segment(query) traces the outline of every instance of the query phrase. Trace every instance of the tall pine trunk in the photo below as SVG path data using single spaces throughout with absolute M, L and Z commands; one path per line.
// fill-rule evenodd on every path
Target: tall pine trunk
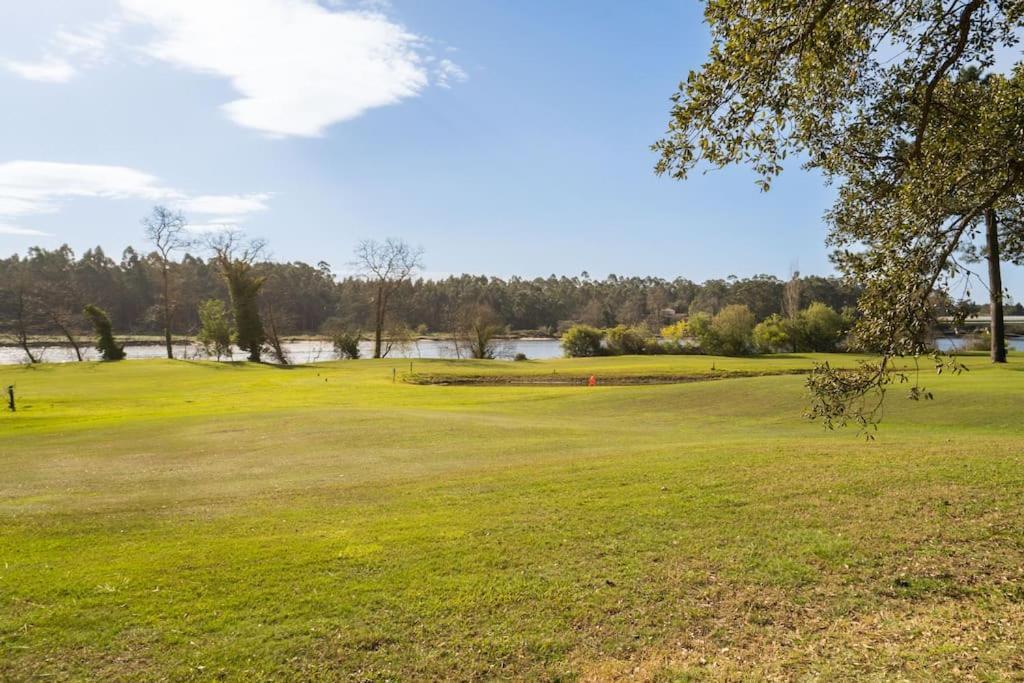
M 1007 363 L 1007 353 L 1005 341 L 1005 330 L 1003 306 L 1003 290 L 1001 278 L 1000 251 L 997 216 L 995 210 L 990 208 L 985 211 L 987 254 L 989 270 L 990 310 L 990 335 L 991 339 L 990 356 L 993 363 Z

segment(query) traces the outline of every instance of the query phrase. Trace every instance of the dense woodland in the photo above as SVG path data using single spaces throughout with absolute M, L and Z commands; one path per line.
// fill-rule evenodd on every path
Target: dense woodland
M 519 332 L 556 334 L 575 322 L 601 327 L 642 326 L 655 330 L 681 316 L 703 311 L 713 315 L 729 304 L 745 304 L 758 320 L 784 311 L 788 283 L 770 275 L 712 280 L 699 284 L 685 278 L 623 277 L 613 275 L 596 280 L 583 273 L 577 277 L 554 276 L 530 279 L 463 275 L 440 280 L 415 278 L 400 284 L 390 300 L 389 324 L 428 333 L 453 332 L 465 310 L 485 305 L 504 328 Z M 117 259 L 97 247 L 76 255 L 67 245 L 54 250 L 31 248 L 25 256 L 14 255 L 0 261 L 0 331 L 10 333 L 20 306 L 33 334 L 60 334 L 62 323 L 79 332 L 89 328 L 87 319 L 79 313 L 86 304 L 94 304 L 108 313 L 118 334 L 159 334 L 162 330 L 162 261 L 157 253 L 147 254 L 128 246 Z M 260 295 L 261 307 L 271 307 L 282 334 L 327 334 L 340 328 L 364 332 L 373 329 L 373 280 L 355 276 L 337 277 L 329 264 L 256 262 L 255 270 L 267 278 Z M 229 300 L 228 291 L 215 259 L 186 254 L 168 263 L 174 333 L 193 334 L 199 329 L 199 304 L 210 299 Z M 834 278 L 806 276 L 789 285 L 791 304 L 801 308 L 820 301 L 837 310 L 856 306 L 857 289 Z

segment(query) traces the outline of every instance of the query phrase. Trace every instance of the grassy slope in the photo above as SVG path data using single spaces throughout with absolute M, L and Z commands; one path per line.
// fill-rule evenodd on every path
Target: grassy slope
M 159 361 L 1 369 L 0 384 L 16 383 L 22 410 L 0 417 L 0 677 L 207 678 L 221 673 L 252 678 L 608 677 L 903 676 L 912 678 L 1013 677 L 1024 671 L 1024 474 L 1024 362 L 997 369 L 975 357 L 972 372 L 955 379 L 927 377 L 937 400 L 913 405 L 894 396 L 879 440 L 869 443 L 801 421 L 802 377 L 782 376 L 641 387 L 450 387 L 391 384 L 391 368 L 408 371 L 407 362 L 366 361 L 289 369 Z M 515 372 L 690 373 L 710 366 L 706 357 L 575 360 L 515 364 Z M 415 361 L 416 372 L 509 372 L 510 363 Z M 800 368 L 811 358 L 716 359 L 717 369 Z

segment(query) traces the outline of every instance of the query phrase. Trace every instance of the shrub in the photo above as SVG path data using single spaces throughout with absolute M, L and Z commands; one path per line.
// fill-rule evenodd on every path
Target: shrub
M 93 324 L 97 337 L 96 347 L 104 361 L 113 361 L 120 360 L 125 358 L 124 346 L 117 343 L 112 334 L 112 324 L 106 312 L 90 303 L 84 307 L 84 313 Z
M 516 361 L 524 361 L 528 360 L 526 354 L 521 352 L 517 352 L 512 360 Z
M 753 349 L 753 332 L 755 321 L 753 314 L 746 305 L 734 304 L 725 307 L 712 319 L 706 314 L 696 314 L 690 318 L 689 327 L 692 335 L 697 338 L 701 348 L 705 353 L 732 356 L 750 354 Z
M 664 339 L 679 342 L 690 335 L 688 323 L 684 320 L 679 321 L 664 327 L 660 331 L 660 336 Z
M 219 360 L 225 355 L 230 356 L 232 331 L 224 303 L 215 299 L 211 299 L 202 302 L 198 309 L 201 326 L 196 338 L 207 356 L 214 356 Z
M 561 338 L 561 345 L 567 357 L 591 357 L 601 355 L 602 351 L 601 345 L 603 334 L 599 329 L 586 325 L 572 325 Z
M 710 315 L 702 312 L 698 312 L 691 315 L 688 321 L 688 330 L 691 336 L 696 340 L 698 345 L 702 352 L 707 353 L 716 353 L 719 346 L 717 336 L 712 327 L 712 319 Z
M 484 303 L 472 307 L 463 313 L 456 330 L 456 343 L 462 343 L 468 351 L 470 357 L 476 359 L 494 359 L 498 351 L 499 336 L 504 330 L 501 322 L 492 308 Z
M 820 302 L 814 302 L 797 316 L 801 334 L 800 345 L 802 350 L 821 352 L 834 352 L 846 332 L 847 322 L 843 316 L 827 305 Z
M 790 343 L 790 337 L 788 331 L 788 321 L 778 314 L 773 314 L 753 328 L 753 342 L 756 349 L 762 353 L 780 352 L 787 350 Z
M 712 320 L 712 327 L 715 331 L 719 342 L 719 352 L 723 355 L 745 355 L 751 353 L 753 349 L 753 339 L 752 335 L 755 324 L 754 315 L 746 305 L 735 304 L 724 307 Z
M 357 333 L 351 333 L 344 331 L 339 331 L 331 334 L 331 339 L 335 355 L 340 359 L 350 359 L 354 360 L 360 358 L 360 347 L 359 349 L 360 335 Z
M 648 335 L 645 330 L 635 327 L 628 327 L 620 325 L 605 331 L 605 339 L 609 353 L 613 355 L 636 355 L 643 354 L 647 351 L 649 343 Z

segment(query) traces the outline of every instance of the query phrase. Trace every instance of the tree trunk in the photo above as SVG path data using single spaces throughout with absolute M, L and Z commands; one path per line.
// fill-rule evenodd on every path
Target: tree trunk
M 17 317 L 17 333 L 19 344 L 27 356 L 30 364 L 35 364 L 40 361 L 34 356 L 28 343 L 28 334 L 26 322 L 25 301 L 24 293 L 18 292 Z
M 165 339 L 167 358 L 174 359 L 172 346 L 171 323 L 169 289 L 169 274 L 167 262 L 165 258 L 163 265 L 163 312 Z
M 985 211 L 986 235 L 989 272 L 990 306 L 990 335 L 991 339 L 990 356 L 993 363 L 1007 363 L 1007 353 L 1005 341 L 1005 331 L 1003 305 L 1003 290 L 1001 278 L 1000 251 L 996 211 L 990 208 Z
M 79 344 L 66 325 L 63 324 L 58 317 L 52 316 L 53 322 L 64 335 L 72 346 L 75 352 L 78 361 L 82 363 L 83 359 Z
M 39 362 L 37 358 L 33 354 L 27 340 L 27 335 L 24 333 L 19 333 L 19 343 L 21 347 L 26 354 L 31 365 Z
M 382 357 L 382 339 L 384 320 L 383 286 L 378 286 L 375 313 L 375 328 L 374 351 L 374 358 L 378 359 Z

